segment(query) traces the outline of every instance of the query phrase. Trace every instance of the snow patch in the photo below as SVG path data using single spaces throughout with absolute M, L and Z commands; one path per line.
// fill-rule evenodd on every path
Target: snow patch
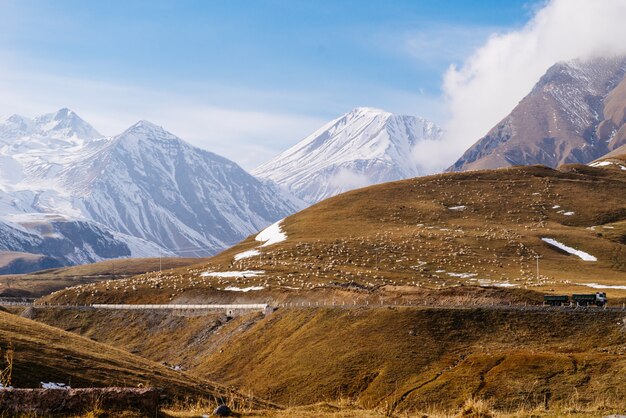
M 202 277 L 209 277 L 230 278 L 240 278 L 255 277 L 261 275 L 265 273 L 265 271 L 248 270 L 246 271 L 232 271 L 214 272 L 208 271 L 201 274 Z
M 589 164 L 592 167 L 604 167 L 612 165 L 616 165 L 622 170 L 626 170 L 626 166 L 623 165 L 616 162 L 610 161 L 599 161 L 601 162 L 596 162 Z
M 614 164 L 613 162 L 607 161 L 602 161 L 600 162 L 596 162 L 589 164 L 592 167 L 603 167 L 608 166 Z
M 281 228 L 282 219 L 266 228 L 257 235 L 255 239 L 260 242 L 264 242 L 261 247 L 272 245 L 286 240 L 287 236 Z
M 585 261 L 597 261 L 597 258 L 585 252 L 565 245 L 553 239 L 549 238 L 542 238 L 542 242 L 543 241 L 564 251 L 570 254 L 575 255 Z
M 61 389 L 65 390 L 70 389 L 72 388 L 63 383 L 47 382 L 40 382 L 41 387 L 44 389 L 52 389 L 57 390 Z
M 234 257 L 234 261 L 238 261 L 242 259 L 248 258 L 260 255 L 260 251 L 256 250 L 257 249 L 254 249 L 246 251 L 236 254 Z
M 584 286 L 590 287 L 596 289 L 611 289 L 626 290 L 626 285 L 603 285 L 595 283 L 583 283 Z
M 477 276 L 477 274 L 475 273 L 447 273 L 449 276 L 459 278 L 471 278 Z
M 448 207 L 449 210 L 457 211 L 461 211 L 466 209 L 466 206 L 464 205 L 460 205 L 458 206 Z
M 256 291 L 262 290 L 266 287 L 262 286 L 253 286 L 242 288 L 233 286 L 229 286 L 224 289 L 224 290 L 229 291 L 243 292 Z

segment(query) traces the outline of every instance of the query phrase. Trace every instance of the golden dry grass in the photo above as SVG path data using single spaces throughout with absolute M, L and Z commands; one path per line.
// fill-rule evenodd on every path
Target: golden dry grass
M 166 394 L 173 398 L 205 399 L 232 399 L 236 392 L 205 379 L 172 370 L 164 365 L 110 346 L 28 319 L 6 313 L 0 312 L 0 346 L 3 350 L 7 347 L 13 347 L 12 384 L 16 388 L 39 387 L 41 382 L 59 382 L 75 387 L 102 387 L 117 386 L 128 387 L 149 386 L 163 388 Z M 254 399 L 249 399 L 250 403 L 256 407 L 270 404 Z M 248 398 L 242 395 L 241 399 Z
M 133 313 L 88 311 L 80 312 L 57 309 L 38 309 L 35 318 L 141 354 L 153 360 L 179 365 L 191 373 L 239 387 L 243 391 L 288 406 L 334 401 L 339 398 L 350 399 L 360 408 L 394 411 L 400 413 L 431 409 L 451 410 L 460 406 L 464 399 L 473 396 L 490 400 L 496 409 L 505 411 L 543 407 L 546 403 L 553 408 L 568 402 L 572 391 L 577 390 L 579 405 L 589 405 L 604 396 L 608 404 L 626 395 L 626 312 L 583 311 L 579 312 L 433 308 L 283 308 L 266 317 L 252 313 L 227 321 L 218 314 L 192 317 L 161 313 L 139 312 Z
M 253 236 L 202 264 L 176 269 L 163 274 L 152 273 L 121 281 L 117 285 L 102 283 L 56 295 L 49 301 L 90 303 L 94 301 L 163 302 L 178 300 L 203 300 L 229 285 L 245 287 L 258 285 L 271 289 L 298 289 L 305 291 L 335 283 L 355 282 L 367 288 L 381 291 L 405 288 L 435 290 L 461 285 L 482 286 L 508 284 L 517 289 L 544 292 L 594 292 L 584 283 L 597 283 L 601 285 L 626 285 L 626 171 L 582 166 L 567 166 L 557 170 L 541 167 L 523 167 L 466 173 L 454 173 L 418 178 L 359 189 L 324 201 L 286 219 L 282 225 L 289 238 L 281 243 L 261 248 L 262 255 L 235 261 L 234 255 L 259 246 Z M 545 236 L 597 256 L 598 262 L 585 262 L 542 241 Z M 233 279 L 201 276 L 204 271 L 231 271 L 255 270 L 265 272 L 258 276 Z M 607 293 L 611 299 L 626 298 L 626 289 L 608 288 Z M 275 294 L 249 293 L 243 298 L 275 298 Z M 540 276 L 536 271 L 537 256 L 540 261 Z M 464 210 L 450 210 L 461 205 Z
M 21 297 L 39 297 L 61 289 L 73 286 L 117 279 L 154 271 L 165 270 L 187 266 L 201 262 L 203 259 L 191 258 L 164 258 L 160 260 L 156 258 L 132 258 L 128 259 L 118 259 L 83 265 L 45 270 L 29 274 L 13 275 L 0 275 L 0 294 Z
M 361 189 L 326 200 L 284 220 L 287 241 L 260 249 L 263 254 L 235 262 L 234 255 L 259 246 L 253 236 L 200 265 L 68 289 L 46 298 L 42 302 L 69 303 L 118 302 L 136 303 L 197 302 L 341 303 L 428 303 L 441 308 L 282 308 L 266 318 L 245 316 L 202 334 L 203 324 L 210 329 L 210 320 L 160 319 L 154 326 L 145 318 L 136 317 L 124 327 L 110 314 L 90 314 L 73 320 L 65 314 L 39 319 L 140 352 L 153 359 L 180 361 L 197 375 L 218 380 L 290 407 L 345 398 L 353 399 L 360 408 L 377 413 L 416 414 L 420 411 L 456 415 L 466 399 L 486 400 L 497 414 L 523 414 L 525 410 L 540 416 L 576 415 L 602 403 L 608 411 L 626 397 L 626 330 L 623 312 L 594 311 L 576 312 L 452 308 L 473 305 L 540 303 L 543 292 L 568 293 L 595 292 L 583 284 L 626 285 L 626 171 L 570 165 L 555 171 L 544 167 L 518 167 L 502 170 L 446 174 L 402 181 Z M 549 237 L 598 257 L 598 262 L 586 262 L 546 244 L 540 238 Z M 234 279 L 203 277 L 203 271 L 263 270 L 263 275 Z M 226 286 L 265 286 L 263 291 L 245 293 L 223 291 Z M 606 289 L 612 304 L 624 302 L 626 290 Z M 173 340 L 185 342 L 186 350 L 175 354 L 167 338 L 168 331 Z M 536 276 L 536 257 L 540 257 L 540 277 Z M 513 288 L 492 287 L 504 283 L 512 284 Z M 160 324 L 172 324 L 166 333 Z

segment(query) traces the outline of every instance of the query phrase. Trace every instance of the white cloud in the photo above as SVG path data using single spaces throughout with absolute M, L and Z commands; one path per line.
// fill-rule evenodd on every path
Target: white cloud
M 529 93 L 533 86 L 549 67 L 557 62 L 580 58 L 626 54 L 626 25 L 622 22 L 626 16 L 626 0 L 551 0 L 538 10 L 530 21 L 521 29 L 499 34 L 493 34 L 485 44 L 479 48 L 459 67 L 451 66 L 445 75 L 443 87 L 449 113 L 446 129 L 447 133 L 441 153 L 428 153 L 428 161 L 441 169 L 450 165 L 470 146 L 509 113 L 524 96 Z
M 367 175 L 354 172 L 349 170 L 345 168 L 342 168 L 334 174 L 329 180 L 329 185 L 336 187 L 341 188 L 341 190 L 349 190 L 364 187 L 373 183 L 371 181 Z

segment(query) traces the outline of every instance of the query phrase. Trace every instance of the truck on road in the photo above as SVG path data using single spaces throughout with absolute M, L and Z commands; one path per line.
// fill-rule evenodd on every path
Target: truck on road
M 568 305 L 583 306 L 589 306 L 594 305 L 600 307 L 605 306 L 608 300 L 605 292 L 597 292 L 594 294 L 572 294 L 570 303 L 570 297 L 566 295 L 544 295 L 544 303 L 550 306 L 564 306 Z

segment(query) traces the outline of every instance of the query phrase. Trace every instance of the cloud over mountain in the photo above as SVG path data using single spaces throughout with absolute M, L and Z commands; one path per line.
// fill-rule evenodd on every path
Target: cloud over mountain
M 451 164 L 455 158 L 510 112 L 513 108 L 531 89 L 548 68 L 557 62 L 597 56 L 610 56 L 626 54 L 626 28 L 623 24 L 623 17 L 626 13 L 626 2 L 619 0 L 551 0 L 536 12 L 533 18 L 522 28 L 505 33 L 492 35 L 484 46 L 479 48 L 460 66 L 451 66 L 445 75 L 443 86 L 450 118 L 445 126 L 447 133 L 445 140 L 446 146 L 433 155 L 433 166 Z

